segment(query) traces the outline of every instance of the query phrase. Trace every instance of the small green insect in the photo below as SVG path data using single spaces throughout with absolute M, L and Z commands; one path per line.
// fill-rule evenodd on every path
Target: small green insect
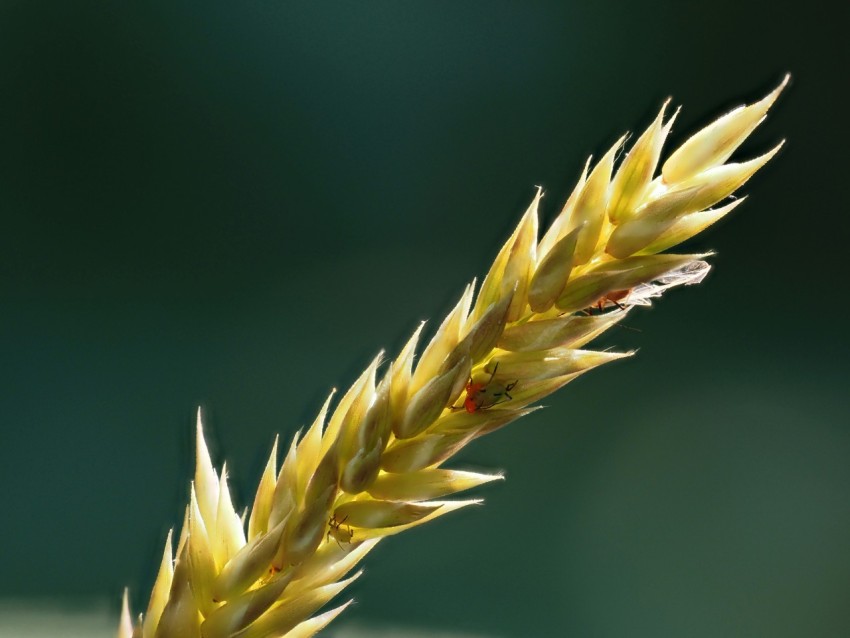
M 348 518 L 346 515 L 342 520 L 337 520 L 335 513 L 329 520 L 328 524 L 329 528 L 326 537 L 326 539 L 329 543 L 332 536 L 337 543 L 342 549 L 342 543 L 350 544 L 354 536 L 354 532 L 349 525 L 346 525 L 344 530 L 343 526 Z

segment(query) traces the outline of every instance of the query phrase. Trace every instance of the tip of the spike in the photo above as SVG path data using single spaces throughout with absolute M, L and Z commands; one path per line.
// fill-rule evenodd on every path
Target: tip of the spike
M 199 406 L 196 412 L 196 444 L 205 443 L 204 439 L 203 426 L 203 419 L 201 407 Z
M 668 131 L 669 131 L 682 109 L 682 105 L 679 105 L 667 121 L 666 126 Z
M 131 614 L 129 608 L 129 599 L 128 588 L 126 586 L 123 592 L 122 598 L 118 636 L 120 638 L 131 638 L 133 630 Z
M 791 73 L 786 73 L 778 86 L 765 97 L 762 101 L 768 108 L 773 105 L 778 97 L 789 83 L 791 78 Z
M 716 251 L 712 250 L 706 252 L 693 254 L 687 256 L 693 258 L 693 261 L 701 261 L 716 255 Z M 691 263 L 693 262 L 688 262 Z
M 780 142 L 769 151 L 762 156 L 764 159 L 764 163 L 765 163 L 774 157 L 778 153 L 780 149 L 782 149 L 786 142 L 786 139 L 782 139 Z

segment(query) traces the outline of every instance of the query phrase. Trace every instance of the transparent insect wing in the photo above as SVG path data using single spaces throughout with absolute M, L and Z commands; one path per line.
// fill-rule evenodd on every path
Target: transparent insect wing
M 640 284 L 631 290 L 627 296 L 623 299 L 622 304 L 625 306 L 633 306 L 637 305 L 644 306 L 651 306 L 651 298 L 659 297 L 662 293 L 658 286 L 651 284 Z
M 638 305 L 647 306 L 651 305 L 651 299 L 659 297 L 669 288 L 681 285 L 692 285 L 700 283 L 710 271 L 710 265 L 705 261 L 693 261 L 660 277 L 654 282 L 639 285 L 632 289 L 623 301 L 624 305 Z

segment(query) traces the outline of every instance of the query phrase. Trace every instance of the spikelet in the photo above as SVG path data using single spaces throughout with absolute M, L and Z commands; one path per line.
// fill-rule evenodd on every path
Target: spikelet
M 636 305 L 645 305 L 671 287 L 699 283 L 710 269 L 703 255 L 659 254 L 695 235 L 737 207 L 743 199 L 722 203 L 779 150 L 739 163 L 725 163 L 767 113 L 788 80 L 787 76 L 779 87 L 761 101 L 731 111 L 689 138 L 659 166 L 663 146 L 676 115 L 664 121 L 669 99 L 617 168 L 615 159 L 623 137 L 591 168 L 590 159 L 565 206 L 538 243 L 539 190 L 514 232 L 497 255 L 477 294 L 471 282 L 413 365 L 422 325 L 381 374 L 379 354 L 332 409 L 333 391 L 302 438 L 297 434 L 279 468 L 276 439 L 255 495 L 246 528 L 231 499 L 225 467 L 217 472 L 210 457 L 198 412 L 196 468 L 184 525 L 174 555 L 170 532 L 145 617 L 134 626 L 125 595 L 118 635 L 124 638 L 310 637 L 330 623 L 351 601 L 324 612 L 320 610 L 361 574 L 348 575 L 380 540 L 480 501 L 444 499 L 502 477 L 440 467 L 467 444 L 537 409 L 531 405 L 586 372 L 633 353 L 588 351 L 584 346 L 617 323 Z

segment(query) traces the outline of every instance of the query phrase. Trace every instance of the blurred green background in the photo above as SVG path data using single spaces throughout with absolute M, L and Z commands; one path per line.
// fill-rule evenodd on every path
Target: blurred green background
M 601 154 L 624 131 L 644 128 L 668 94 L 683 106 L 671 143 L 741 101 L 759 98 L 791 70 L 793 84 L 738 156 L 748 158 L 788 137 L 781 154 L 745 187 L 749 201 L 687 248 L 717 251 L 716 270 L 699 288 L 679 290 L 627 321 L 642 332 L 613 331 L 604 343 L 641 350 L 638 357 L 589 374 L 544 403 L 550 407 L 471 447 L 454 466 L 505 469 L 509 480 L 481 491 L 488 503 L 389 541 L 375 552 L 353 592 L 359 602 L 346 616 L 360 626 L 406 626 L 483 636 L 812 637 L 850 635 L 850 402 L 847 395 L 847 216 L 846 36 L 826 3 L 679 2 L 595 3 L 545 2 L 51 2 L 0 1 L 0 355 L 0 617 L 18 604 L 117 610 L 121 589 L 129 583 L 135 610 L 144 609 L 166 530 L 180 522 L 191 474 L 193 411 L 203 405 L 215 460 L 227 459 L 239 503 L 248 503 L 275 432 L 286 438 L 311 421 L 330 386 L 346 386 L 382 346 L 395 353 L 421 318 L 440 318 L 472 276 L 480 275 L 540 184 L 544 188 L 543 219 L 550 220 L 571 189 L 588 154 Z

